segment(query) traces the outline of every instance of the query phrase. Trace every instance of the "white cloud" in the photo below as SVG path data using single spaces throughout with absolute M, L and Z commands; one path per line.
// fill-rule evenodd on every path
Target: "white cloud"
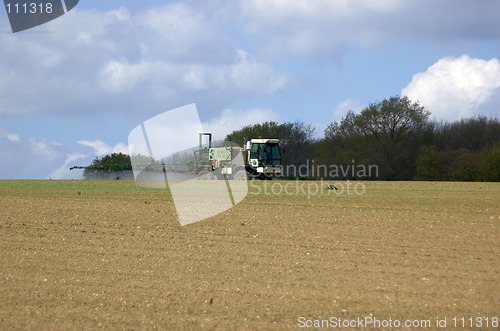
M 21 114 L 66 115 L 79 114 L 98 119 L 118 115 L 137 122 L 164 109 L 172 108 L 192 102 L 204 105 L 205 109 L 213 114 L 245 98 L 276 93 L 298 85 L 291 83 L 291 77 L 277 69 L 274 64 L 301 59 L 327 62 L 337 59 L 354 44 L 369 47 L 378 47 L 410 38 L 426 38 L 430 40 L 458 40 L 477 37 L 488 39 L 498 38 L 500 31 L 495 13 L 500 10 L 500 2 L 485 0 L 480 7 L 463 0 L 444 0 L 439 2 L 424 0 L 387 0 L 374 2 L 367 0 L 321 0 L 315 1 L 250 0 L 235 2 L 210 2 L 206 1 L 172 2 L 159 6 L 132 11 L 122 8 L 113 11 L 85 10 L 77 9 L 37 29 L 53 33 L 0 34 L 0 104 L 0 114 Z M 3 17 L 0 21 L 6 27 L 7 18 Z
M 112 147 L 105 143 L 100 140 L 91 141 L 85 140 L 81 140 L 77 142 L 79 143 L 78 144 L 91 147 L 94 149 L 94 153 L 99 156 L 104 155 L 111 153 L 112 149 Z
M 434 116 L 439 119 L 454 120 L 477 114 L 484 105 L 488 104 L 494 95 L 500 93 L 500 64 L 498 59 L 494 58 L 488 61 L 464 55 L 458 58 L 450 57 L 443 58 L 431 66 L 424 72 L 415 75 L 409 85 L 402 90 L 402 95 L 406 95 L 413 100 L 418 100 L 431 111 Z M 498 103 L 497 112 L 500 107 Z
M 127 145 L 123 143 L 119 143 L 113 147 L 98 139 L 94 141 L 85 140 L 81 140 L 77 142 L 77 143 L 84 146 L 88 146 L 93 148 L 95 155 L 100 156 L 113 153 L 122 153 L 127 154 L 128 152 L 128 147 Z
M 235 130 L 241 129 L 243 126 L 272 121 L 280 121 L 280 115 L 276 112 L 269 109 L 254 108 L 256 109 L 240 110 L 236 110 L 226 109 L 221 113 L 219 117 L 211 120 L 202 124 L 204 129 L 205 130 L 213 133 L 215 139 L 224 139 L 226 135 Z
M 83 10 L 76 9 L 70 13 L 39 28 L 54 32 L 42 34 L 0 34 L 0 43 L 3 47 L 0 56 L 0 114 L 57 115 L 85 114 L 86 118 L 99 120 L 117 115 L 135 121 L 157 113 L 159 109 L 174 108 L 181 104 L 203 101 L 206 111 L 214 112 L 242 97 L 275 93 L 287 87 L 290 80 L 288 76 L 275 70 L 267 61 L 235 46 L 237 38 L 227 32 L 236 28 L 239 6 L 232 4 L 212 5 L 204 2 L 197 4 L 176 2 L 131 12 L 124 8 L 115 11 Z
M 345 115 L 346 115 L 348 111 L 352 111 L 356 112 L 356 113 L 360 111 L 365 107 L 361 105 L 361 104 L 354 100 L 350 99 L 347 99 L 338 105 L 337 105 L 333 112 L 334 118 L 334 120 L 338 121 L 342 120 Z
M 262 92 L 266 94 L 272 94 L 284 88 L 288 83 L 288 79 L 286 75 L 282 74 L 276 74 L 271 66 L 260 63 L 243 50 L 238 50 L 238 62 L 226 69 L 222 70 L 223 82 L 217 82 L 223 86 L 230 84 L 244 91 L 257 92 Z
M 12 142 L 19 142 L 20 140 L 20 139 L 19 135 L 15 134 L 8 134 L 7 137 L 8 140 Z
M 387 0 L 383 1 L 361 0 L 319 0 L 315 1 L 299 0 L 294 1 L 280 0 L 246 0 L 242 6 L 242 20 L 245 24 L 245 31 L 257 40 L 261 50 L 267 55 L 277 60 L 285 58 L 293 58 L 306 60 L 329 61 L 336 59 L 347 52 L 352 44 L 370 48 L 378 48 L 387 46 L 399 41 L 417 40 L 434 41 L 464 40 L 469 38 L 494 39 L 498 38 L 500 31 L 496 15 L 500 10 L 500 2 L 495 0 L 483 1 L 480 6 L 467 0 Z
M 219 23 L 212 20 L 202 6 L 190 5 L 180 2 L 173 3 L 151 8 L 138 12 L 133 19 L 140 27 L 145 34 L 152 34 L 156 37 L 159 44 L 178 46 L 165 49 L 166 55 L 175 56 L 198 56 L 190 52 L 195 48 L 197 43 L 204 45 L 211 42 L 216 42 Z M 153 46 L 149 51 L 155 51 L 157 48 Z
M 128 154 L 129 149 L 127 145 L 123 143 L 119 143 L 113 147 L 112 153 L 119 153 Z
M 160 61 L 152 62 L 142 61 L 131 65 L 125 60 L 119 61 L 113 60 L 106 64 L 100 74 L 101 86 L 114 92 L 131 91 L 137 88 L 141 91 L 146 85 L 154 89 L 154 85 L 166 87 L 172 90 L 176 89 L 181 92 L 209 91 L 213 93 L 219 93 L 223 90 L 229 92 L 238 94 L 245 93 L 258 93 L 271 94 L 279 91 L 286 87 L 289 81 L 287 75 L 275 73 L 271 66 L 257 61 L 253 57 L 243 50 L 238 50 L 235 63 L 222 65 L 188 64 L 176 64 Z
M 2 153 L 0 160 L 0 179 L 36 179 L 59 178 L 81 178 L 81 173 L 69 172 L 69 166 L 65 169 L 69 163 L 76 160 L 75 155 L 79 155 L 82 157 L 93 155 L 91 148 L 79 145 L 71 146 L 45 140 L 38 140 L 34 138 L 25 138 L 19 137 L 19 139 L 0 139 L 0 149 Z M 82 161 L 84 165 L 90 163 L 93 158 L 89 158 Z M 0 135 L 7 130 L 0 127 Z
M 49 142 L 44 139 L 39 141 L 33 138 L 29 138 L 29 142 L 31 147 L 32 152 L 36 155 L 52 160 L 56 159 L 58 155 L 57 151 L 55 149 L 56 146 L 60 146 L 60 144 L 52 142 Z
M 65 161 L 64 162 L 60 167 L 52 172 L 49 176 L 49 178 L 54 179 L 62 179 L 75 178 L 75 173 L 70 172 L 74 170 L 69 170 L 70 166 L 72 166 L 74 162 L 78 160 L 87 158 L 90 155 L 86 154 L 68 154 Z
M 118 92 L 124 91 L 127 92 L 136 88 L 138 84 L 144 83 L 144 81 L 156 81 L 159 76 L 164 76 L 166 81 L 172 74 L 168 72 L 169 70 L 168 65 L 161 63 L 140 62 L 135 64 L 130 64 L 125 60 L 110 60 L 101 71 L 100 75 L 101 85 L 103 88 L 107 88 L 113 91 Z

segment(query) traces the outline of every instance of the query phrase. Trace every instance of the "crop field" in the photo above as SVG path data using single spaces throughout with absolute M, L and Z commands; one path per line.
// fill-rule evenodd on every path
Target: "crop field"
M 95 329 L 100 328 L 137 329 L 288 329 L 328 321 L 329 325 L 347 320 L 409 321 L 423 325 L 429 319 L 431 328 L 446 318 L 446 328 L 466 329 L 483 323 L 481 328 L 497 329 L 500 316 L 500 183 L 414 182 L 362 182 L 363 192 L 342 192 L 321 188 L 314 194 L 300 190 L 289 190 L 290 194 L 277 194 L 277 181 L 252 183 L 246 198 L 232 209 L 204 221 L 180 227 L 170 191 L 141 188 L 132 181 L 48 181 L 0 181 L 0 329 Z M 290 182 L 290 186 L 315 184 L 319 182 Z M 392 327 L 382 324 L 364 326 L 379 329 Z

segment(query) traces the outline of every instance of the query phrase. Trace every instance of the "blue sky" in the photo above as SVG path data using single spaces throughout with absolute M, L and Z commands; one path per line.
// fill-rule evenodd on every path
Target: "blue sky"
M 70 165 L 86 165 L 97 156 L 113 152 L 127 152 L 127 138 L 130 130 L 146 119 L 179 106 L 196 103 L 204 128 L 220 136 L 244 125 L 271 120 L 282 122 L 300 120 L 317 126 L 317 136 L 321 136 L 325 126 L 333 120 L 340 120 L 348 110 L 360 111 L 369 104 L 396 95 L 407 95 L 425 105 L 436 119 L 451 120 L 480 114 L 500 118 L 500 25 L 497 17 L 500 10 L 500 1 L 430 0 L 337 0 L 155 1 L 81 0 L 77 7 L 62 17 L 34 29 L 12 34 L 4 7 L 0 9 L 0 147 L 4 156 L 0 161 L 1 178 L 79 178 L 82 173 L 67 171 Z

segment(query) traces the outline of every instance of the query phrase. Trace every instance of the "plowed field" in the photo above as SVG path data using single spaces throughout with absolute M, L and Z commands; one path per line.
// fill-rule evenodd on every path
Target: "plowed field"
M 321 189 L 314 195 L 289 189 L 292 194 L 273 194 L 270 182 L 252 183 L 248 196 L 232 209 L 204 221 L 181 227 L 177 219 L 174 204 L 168 190 L 141 189 L 132 181 L 0 181 L 0 329 L 95 329 L 100 327 L 126 329 L 286 329 L 314 325 L 326 319 L 331 327 L 335 322 L 376 319 L 380 321 L 423 323 L 428 319 L 434 329 L 438 320 L 446 318 L 447 328 L 454 327 L 453 320 L 469 329 L 469 318 L 481 318 L 484 328 L 500 318 L 500 183 L 365 182 L 364 195 Z

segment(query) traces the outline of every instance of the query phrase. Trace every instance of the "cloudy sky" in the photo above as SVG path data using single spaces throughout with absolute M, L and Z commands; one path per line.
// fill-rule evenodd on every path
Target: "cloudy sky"
M 360 111 L 369 104 L 396 95 L 407 95 L 425 105 L 436 119 L 453 120 L 480 114 L 500 118 L 500 0 L 243 0 L 239 1 L 81 0 L 77 7 L 62 17 L 36 28 L 12 34 L 4 6 L 0 10 L 0 178 L 78 178 L 82 172 L 67 170 L 71 165 L 86 165 L 97 156 L 113 152 L 128 152 L 127 137 L 131 130 L 143 121 L 174 108 L 195 102 L 204 128 L 222 137 L 228 132 L 247 124 L 272 120 L 281 122 L 299 120 L 316 125 L 318 137 L 330 121 L 340 120 L 348 110 Z

